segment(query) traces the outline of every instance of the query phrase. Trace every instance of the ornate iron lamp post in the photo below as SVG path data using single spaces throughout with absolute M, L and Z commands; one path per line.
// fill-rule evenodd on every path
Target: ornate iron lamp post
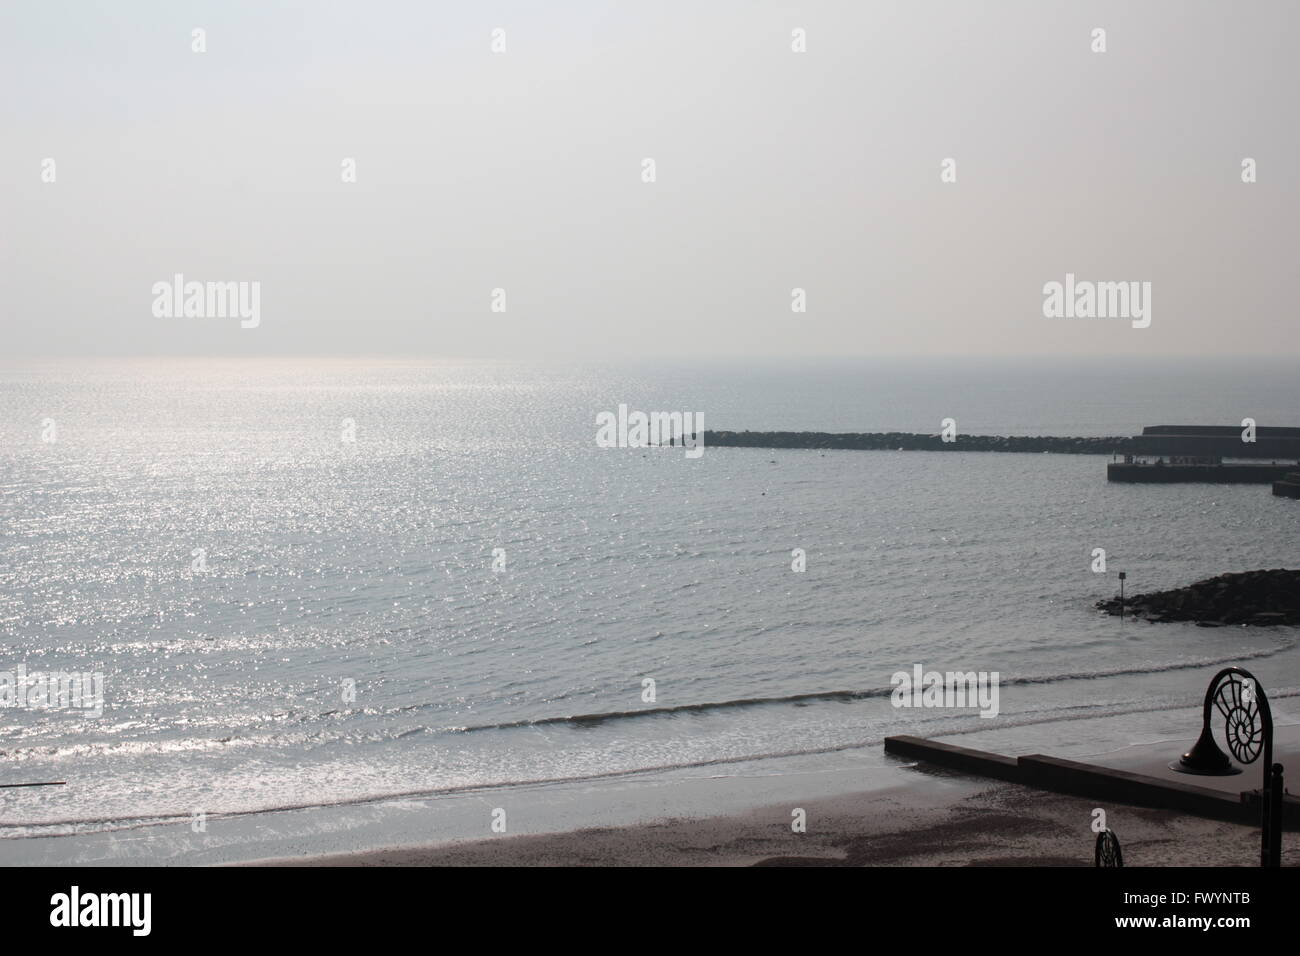
M 1215 742 L 1211 725 L 1214 709 L 1223 714 L 1225 721 L 1225 736 L 1232 756 L 1242 764 L 1251 764 L 1263 756 L 1263 776 L 1261 794 L 1261 866 L 1280 866 L 1282 817 L 1282 765 L 1273 763 L 1273 723 L 1267 697 L 1257 679 L 1248 670 L 1233 666 L 1219 671 L 1208 685 L 1203 708 L 1203 728 L 1194 746 L 1170 767 L 1181 773 L 1219 776 L 1240 773 Z

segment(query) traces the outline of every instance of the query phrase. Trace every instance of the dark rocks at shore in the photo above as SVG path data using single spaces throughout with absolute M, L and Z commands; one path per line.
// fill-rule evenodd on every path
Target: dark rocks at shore
M 1203 626 L 1248 625 L 1300 625 L 1300 570 L 1273 569 L 1224 574 L 1194 583 L 1188 587 L 1125 597 L 1124 613 L 1154 622 L 1191 621 Z M 1112 615 L 1120 614 L 1120 599 L 1098 601 L 1096 607 Z
M 1127 437 L 987 436 L 958 434 L 953 442 L 944 442 L 940 435 L 896 432 L 876 433 L 852 433 L 717 431 L 705 430 L 703 442 L 706 447 L 748 447 L 806 449 L 897 450 L 1035 453 L 1096 454 L 1133 453 L 1135 439 Z

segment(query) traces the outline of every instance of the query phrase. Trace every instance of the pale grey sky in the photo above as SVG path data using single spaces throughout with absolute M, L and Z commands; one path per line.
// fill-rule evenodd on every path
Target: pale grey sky
M 1300 353 L 1294 295 L 1299 159 L 1300 5 L 1289 2 L 763 2 L 756 0 L 616 2 L 91 3 L 12 0 L 0 7 L 0 311 L 6 354 L 316 354 L 619 358 L 662 355 L 1100 354 L 1146 355 Z M 1083 279 L 1151 281 L 1152 324 L 1043 318 L 1043 285 L 1070 272 Z M 178 272 L 188 280 L 261 282 L 260 326 L 242 330 L 237 319 L 155 318 L 151 287 Z M 807 313 L 790 312 L 792 287 L 807 289 Z M 1258 183 L 1241 183 L 1242 158 L 1258 161 Z M 356 158 L 358 182 L 340 182 L 343 157 Z M 507 312 L 488 310 L 495 287 L 507 290 Z M 957 182 L 940 182 L 940 162 L 956 159 Z M 1106 53 L 1091 52 L 1093 28 L 1106 29 Z M 206 29 L 206 53 L 191 52 L 194 27 Z M 641 182 L 644 157 L 655 159 L 657 182 Z M 791 52 L 794 29 L 806 30 L 807 53 Z M 506 52 L 491 52 L 493 29 L 505 30 Z M 56 182 L 42 182 L 43 159 L 55 159 Z

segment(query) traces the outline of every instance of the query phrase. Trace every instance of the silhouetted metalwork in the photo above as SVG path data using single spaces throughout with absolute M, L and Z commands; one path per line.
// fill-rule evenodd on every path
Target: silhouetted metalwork
M 1214 699 L 1215 708 L 1224 715 L 1226 736 L 1231 754 L 1240 763 L 1249 764 L 1258 759 L 1266 737 L 1261 707 L 1257 703 L 1258 694 L 1253 683 L 1249 685 L 1238 675 L 1230 674 L 1218 684 Z M 1271 717 L 1266 720 L 1271 725 Z M 1268 735 L 1271 736 L 1271 726 Z
M 1283 766 L 1278 763 L 1272 765 L 1269 777 L 1269 786 L 1261 796 L 1263 804 L 1263 813 L 1266 823 L 1262 852 L 1261 865 L 1281 867 L 1281 840 L 1283 825 Z
M 1095 843 L 1095 867 L 1123 867 L 1122 853 L 1119 840 L 1115 833 L 1108 828 L 1103 828 L 1097 835 Z
M 1207 688 L 1203 709 L 1203 726 L 1198 741 L 1170 768 L 1186 773 L 1202 775 L 1227 775 L 1241 772 L 1215 742 L 1212 727 L 1212 719 L 1216 711 L 1224 717 L 1224 734 L 1229 750 L 1238 762 L 1248 765 L 1263 757 L 1263 778 L 1260 792 L 1261 812 L 1261 866 L 1280 866 L 1282 815 L 1282 765 L 1273 763 L 1273 722 L 1266 694 L 1259 682 L 1249 671 L 1236 666 L 1226 668 L 1217 673 Z

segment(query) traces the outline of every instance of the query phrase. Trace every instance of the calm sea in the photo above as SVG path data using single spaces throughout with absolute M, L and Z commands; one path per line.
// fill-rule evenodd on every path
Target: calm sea
M 0 838 L 82 833 L 219 814 L 614 775 L 796 754 L 843 754 L 878 745 L 885 734 L 996 730 L 1012 753 L 1028 728 L 1109 714 L 1106 748 L 1140 736 L 1152 713 L 1194 703 L 1215 663 L 1245 663 L 1267 684 L 1282 721 L 1300 680 L 1295 631 L 1119 623 L 1092 610 L 1126 569 L 1130 592 L 1181 585 L 1223 571 L 1296 565 L 1300 506 L 1259 486 L 1110 486 L 1102 456 L 711 449 L 692 461 L 678 449 L 599 449 L 594 417 L 617 408 L 703 413 L 705 428 L 937 431 L 948 416 L 967 434 L 1129 435 L 1150 423 L 1300 424 L 1300 381 L 1285 363 L 884 361 L 781 365 L 672 364 L 617 367 L 379 361 L 107 361 L 4 364 L 0 377 L 0 672 L 102 672 L 104 712 L 13 707 L 0 710 L 0 779 L 69 781 L 69 786 L 3 792 Z M 1000 711 L 895 709 L 888 698 L 891 674 L 914 667 L 1000 673 Z M 1106 549 L 1109 574 L 1091 571 L 1093 548 Z M 791 571 L 794 548 L 806 552 L 806 571 Z

